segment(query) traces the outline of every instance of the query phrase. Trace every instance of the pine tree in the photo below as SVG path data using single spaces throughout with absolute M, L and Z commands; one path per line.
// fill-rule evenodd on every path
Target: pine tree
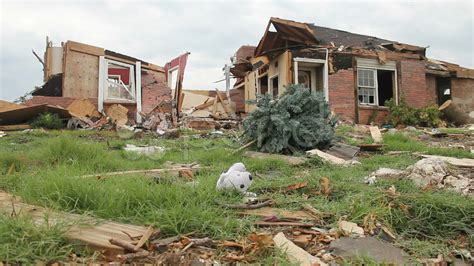
M 327 146 L 330 142 L 334 135 L 334 126 L 336 121 L 332 118 L 328 103 L 326 102 L 322 93 L 311 93 L 308 89 L 298 85 L 290 85 L 282 96 L 277 99 L 272 99 L 271 95 L 258 96 L 257 109 L 251 113 L 243 122 L 245 131 L 244 133 L 247 138 L 256 141 L 257 146 L 260 151 L 274 153 L 286 152 L 289 150 L 306 150 L 317 147 Z

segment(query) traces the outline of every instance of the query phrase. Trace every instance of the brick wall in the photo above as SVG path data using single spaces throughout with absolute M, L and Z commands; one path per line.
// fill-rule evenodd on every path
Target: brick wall
M 371 107 L 359 106 L 359 124 L 368 124 L 373 123 L 378 125 L 382 125 L 386 122 L 388 113 L 389 113 L 387 108 L 381 107 Z
M 429 93 L 430 93 L 433 100 L 433 101 L 437 102 L 437 91 L 436 86 L 437 88 L 436 80 L 436 76 L 429 74 L 427 74 L 425 78 L 426 78 L 426 85 L 428 92 Z
M 462 110 L 468 117 L 470 114 L 470 123 L 474 123 L 474 79 L 460 78 L 451 78 L 451 93 L 453 104 L 458 110 Z
M 400 84 L 399 88 L 401 95 L 411 107 L 424 107 L 431 104 L 435 102 L 435 93 L 431 89 L 427 87 L 426 79 L 425 66 L 424 61 L 407 60 L 405 61 L 401 61 L 400 66 Z
M 329 95 L 329 101 L 332 111 L 339 115 L 343 119 L 354 121 L 355 119 L 355 107 L 356 101 L 354 95 L 354 72 L 352 68 L 346 70 L 340 70 L 336 73 L 329 75 L 328 79 Z
M 141 79 L 142 87 L 142 113 L 148 113 L 154 109 L 158 104 L 165 100 L 171 100 L 171 89 L 167 85 L 165 78 L 165 74 L 161 72 L 155 72 L 149 71 L 146 73 L 142 73 L 142 81 Z M 162 108 L 166 111 L 171 111 L 171 104 L 164 104 Z

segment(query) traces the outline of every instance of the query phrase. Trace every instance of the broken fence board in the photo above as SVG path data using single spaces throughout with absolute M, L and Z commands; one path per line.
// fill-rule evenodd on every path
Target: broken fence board
M 275 235 L 273 239 L 276 247 L 283 251 L 286 255 L 289 261 L 292 263 L 303 266 L 310 266 L 319 265 L 323 266 L 328 265 L 323 262 L 318 258 L 310 254 L 303 249 L 299 247 L 291 241 L 285 237 L 284 232 L 280 232 Z
M 376 126 L 370 126 L 369 128 L 372 138 L 373 139 L 375 143 L 381 143 L 383 142 L 383 138 L 381 133 L 378 127 Z
M 332 164 L 339 165 L 347 165 L 348 163 L 349 162 L 345 160 L 332 155 L 324 152 L 318 149 L 314 149 L 306 152 L 307 155 L 311 157 L 316 156 L 317 156 L 323 159 L 323 160 Z
M 299 165 L 304 164 L 307 160 L 307 158 L 302 157 L 290 156 L 278 154 L 272 154 L 259 152 L 251 151 L 246 151 L 243 155 L 250 158 L 263 159 L 277 159 L 285 161 L 290 164 L 293 165 Z

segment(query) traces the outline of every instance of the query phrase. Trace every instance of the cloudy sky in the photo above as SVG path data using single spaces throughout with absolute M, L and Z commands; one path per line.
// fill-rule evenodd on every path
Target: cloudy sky
M 31 48 L 43 55 L 46 35 L 56 44 L 68 40 L 74 40 L 130 55 L 162 66 L 170 59 L 186 51 L 191 52 L 184 80 L 184 89 L 204 89 L 223 88 L 224 84 L 213 82 L 223 78 L 222 68 L 229 58 L 243 44 L 256 45 L 263 34 L 268 20 L 272 16 L 305 22 L 311 22 L 318 25 L 350 31 L 421 46 L 429 46 L 427 56 L 474 68 L 473 1 L 349 1 L 260 1 L 256 0 L 222 1 L 73 1 L 44 1 L 0 0 L 1 17 L 0 62 L 0 99 L 12 100 L 42 84 L 42 67 L 32 54 Z

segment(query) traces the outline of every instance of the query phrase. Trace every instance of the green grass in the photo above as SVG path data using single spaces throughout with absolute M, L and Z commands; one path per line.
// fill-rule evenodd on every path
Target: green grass
M 48 226 L 46 222 L 44 225 L 34 225 L 29 216 L 23 216 L 11 217 L 0 212 L 0 260 L 9 264 L 17 263 L 26 264 L 38 261 L 49 263 L 62 260 L 65 261 L 74 250 L 74 246 L 68 242 L 64 235 L 65 226 L 60 225 Z
M 469 246 L 474 246 L 473 231 L 474 204 L 472 200 L 460 195 L 444 191 L 423 192 L 408 180 L 382 180 L 372 187 L 364 184 L 363 179 L 367 174 L 381 167 L 388 167 L 402 169 L 416 162 L 417 158 L 409 155 L 391 156 L 377 155 L 361 160 L 362 164 L 347 168 L 327 165 L 315 159 L 303 166 L 293 167 L 280 160 L 274 159 L 263 160 L 247 158 L 231 153 L 241 145 L 232 138 L 208 139 L 198 138 L 189 132 L 178 140 L 166 140 L 148 136 L 137 138 L 123 133 L 88 131 L 39 131 L 31 133 L 13 133 L 0 139 L 1 150 L 0 155 L 0 189 L 20 196 L 27 202 L 70 212 L 85 213 L 103 218 L 140 225 L 151 225 L 161 229 L 164 236 L 193 232 L 216 239 L 232 239 L 244 237 L 257 228 L 252 225 L 257 218 L 243 218 L 232 211 L 219 207 L 214 201 L 231 202 L 241 202 L 241 197 L 234 193 L 219 193 L 215 191 L 215 184 L 221 172 L 226 170 L 232 163 L 242 161 L 251 172 L 269 178 L 256 178 L 250 190 L 255 191 L 307 181 L 310 185 L 294 193 L 269 192 L 263 195 L 275 199 L 279 207 L 289 209 L 301 209 L 302 203 L 308 203 L 328 215 L 324 222 L 326 226 L 335 226 L 338 220 L 345 219 L 361 224 L 368 214 L 375 215 L 376 219 L 401 236 L 397 243 L 416 256 L 434 256 L 436 252 L 445 254 L 452 249 L 447 241 L 456 239 L 461 235 L 468 236 Z M 196 176 L 197 185 L 193 186 L 181 179 L 163 175 L 158 182 L 152 178 L 136 175 L 115 176 L 102 179 L 78 177 L 82 175 L 120 170 L 160 168 L 167 161 L 183 163 L 197 162 L 210 168 L 201 172 Z M 385 135 L 386 150 L 406 150 L 461 157 L 469 157 L 462 151 L 427 147 L 403 134 Z M 120 150 L 126 143 L 163 146 L 167 152 L 156 156 L 136 156 Z M 9 255 L 13 262 L 22 256 L 37 259 L 64 259 L 65 252 L 52 253 L 40 248 L 29 251 L 29 256 L 18 244 L 18 250 L 12 249 L 16 257 Z M 329 197 L 314 195 L 320 188 L 319 179 L 324 176 L 329 178 L 333 192 Z M 1 227 L 0 234 L 13 230 L 36 230 L 24 221 L 20 223 L 4 215 L 4 220 L 15 224 L 19 227 Z M 274 252 L 257 259 L 261 264 L 273 260 L 283 261 L 282 253 Z M 385 191 L 393 184 L 401 194 L 398 198 L 391 198 Z M 49 236 L 59 243 L 63 243 L 61 230 L 52 230 Z M 17 239 L 7 237 L 3 244 L 15 247 Z M 15 167 L 15 173 L 6 175 L 12 163 Z
M 396 133 L 394 134 L 385 134 L 383 135 L 385 147 L 385 150 L 390 151 L 405 151 L 418 152 L 431 155 L 435 155 L 448 156 L 462 158 L 474 158 L 474 156 L 471 152 L 467 150 L 430 147 L 426 145 L 421 141 L 416 138 L 415 136 L 411 136 L 407 133 Z

